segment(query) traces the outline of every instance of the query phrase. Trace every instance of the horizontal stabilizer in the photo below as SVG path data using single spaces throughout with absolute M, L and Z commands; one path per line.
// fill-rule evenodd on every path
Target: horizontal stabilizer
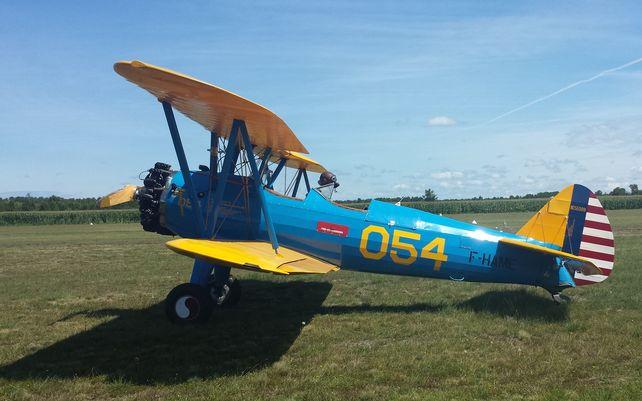
M 518 240 L 507 238 L 501 238 L 498 242 L 505 244 L 527 250 L 538 252 L 555 256 L 569 262 L 568 265 L 586 276 L 593 275 L 602 275 L 603 271 L 592 262 L 586 258 L 569 253 L 533 244 Z
M 292 274 L 322 274 L 338 270 L 336 266 L 290 249 L 280 246 L 276 255 L 270 243 L 257 241 L 224 241 L 197 239 L 176 239 L 166 243 L 167 247 L 178 253 L 194 258 L 202 259 L 214 264 L 230 267 L 285 275 Z

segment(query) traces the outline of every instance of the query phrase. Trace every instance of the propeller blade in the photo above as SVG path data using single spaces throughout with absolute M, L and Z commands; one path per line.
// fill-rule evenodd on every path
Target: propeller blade
M 131 201 L 135 199 L 135 195 L 139 187 L 132 185 L 126 185 L 125 187 L 100 198 L 98 201 L 98 206 L 101 208 L 106 208 Z

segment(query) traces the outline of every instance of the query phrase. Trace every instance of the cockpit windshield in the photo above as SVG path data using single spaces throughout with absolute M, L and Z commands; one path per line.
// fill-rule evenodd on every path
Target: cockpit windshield
M 307 169 L 302 168 L 296 169 L 294 175 L 288 174 L 287 164 L 285 159 L 281 159 L 278 163 L 269 164 L 262 168 L 262 182 L 270 190 L 283 196 L 301 199 L 305 197 L 308 192 L 313 189 L 327 199 L 331 201 L 334 193 L 339 185 L 336 175 L 326 170 L 320 173 L 317 187 L 311 187 Z M 279 192 L 276 187 L 284 189 Z M 277 179 L 280 181 L 278 184 Z
M 334 184 L 327 184 L 329 185 L 319 186 L 314 189 L 318 192 L 324 197 L 329 200 L 332 200 L 333 193 L 337 191 L 336 190 Z
M 319 186 L 315 189 L 327 199 L 331 201 L 332 196 L 336 189 L 340 184 L 338 183 L 336 175 L 329 171 L 324 171 L 326 172 L 321 173 L 318 181 Z

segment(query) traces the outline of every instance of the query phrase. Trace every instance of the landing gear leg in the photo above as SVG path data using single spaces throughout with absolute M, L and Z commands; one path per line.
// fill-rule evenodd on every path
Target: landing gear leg
M 230 269 L 224 267 L 216 266 L 212 272 L 208 286 L 211 299 L 216 306 L 227 307 L 235 306 L 239 301 L 241 297 L 241 286 L 239 280 L 229 274 Z

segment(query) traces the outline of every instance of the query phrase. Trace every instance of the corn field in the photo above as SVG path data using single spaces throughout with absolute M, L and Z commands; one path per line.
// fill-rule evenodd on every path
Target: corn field
M 407 202 L 402 202 L 401 205 L 436 214 L 484 213 L 527 212 L 527 211 L 536 212 L 550 199 L 540 198 L 530 199 L 460 200 L 427 201 Z M 601 196 L 600 200 L 605 209 L 609 210 L 622 209 L 637 209 L 642 208 L 642 196 L 636 195 L 630 196 Z M 368 203 L 350 203 L 349 206 L 357 208 L 364 208 Z
M 139 221 L 139 211 L 135 209 L 127 209 L 123 210 L 89 210 L 67 211 L 45 211 L 39 212 L 35 211 L 19 212 L 0 212 L 0 226 L 21 225 L 83 224 L 124 223 L 134 223 Z M 534 212 L 540 209 L 549 199 L 509 199 L 487 200 L 456 200 L 403 202 L 401 205 L 437 214 L 484 213 L 523 212 L 529 211 Z M 599 198 L 606 210 L 625 209 L 642 209 L 642 196 L 634 195 L 632 196 L 603 196 Z M 350 203 L 350 207 L 364 208 L 368 203 Z
M 19 225 L 42 225 L 65 224 L 92 224 L 115 223 L 131 223 L 139 221 L 139 211 L 136 209 L 129 209 L 125 210 L 83 210 L 73 211 L 15 212 L 4 212 L 0 213 L 0 226 Z

